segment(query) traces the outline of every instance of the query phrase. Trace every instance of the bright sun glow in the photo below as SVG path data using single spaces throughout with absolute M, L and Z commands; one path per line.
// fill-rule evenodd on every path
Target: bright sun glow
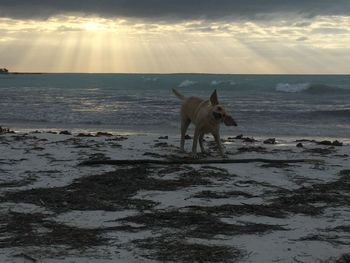
M 99 23 L 95 22 L 88 22 L 84 24 L 83 27 L 85 29 L 89 31 L 95 31 L 100 29 L 101 27 L 101 25 Z

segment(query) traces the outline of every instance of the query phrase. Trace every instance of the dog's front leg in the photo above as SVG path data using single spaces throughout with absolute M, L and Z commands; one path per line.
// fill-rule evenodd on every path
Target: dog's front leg
M 199 138 L 200 132 L 199 134 L 199 129 L 197 126 L 195 129 L 193 140 L 192 153 L 192 157 L 194 158 L 198 158 L 197 151 L 197 145 Z
M 221 143 L 220 136 L 218 132 L 213 132 L 212 134 L 214 138 L 218 148 L 219 152 L 222 157 L 224 157 L 224 154 L 223 149 Z
M 190 119 L 183 117 L 181 121 L 181 137 L 180 150 L 183 151 L 184 151 L 185 138 L 186 132 L 191 121 L 190 120 Z

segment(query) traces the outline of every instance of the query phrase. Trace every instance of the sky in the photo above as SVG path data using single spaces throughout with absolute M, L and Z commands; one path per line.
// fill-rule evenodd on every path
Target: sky
M 350 0 L 344 0 L 186 0 L 66 0 L 0 0 L 0 67 L 7 67 L 10 71 L 27 72 L 154 73 L 220 73 L 243 74 L 350 74 Z

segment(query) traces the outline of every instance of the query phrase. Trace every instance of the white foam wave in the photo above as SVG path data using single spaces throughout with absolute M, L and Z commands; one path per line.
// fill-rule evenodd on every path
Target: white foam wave
M 225 85 L 229 85 L 233 86 L 236 85 L 236 82 L 232 81 L 214 80 L 212 80 L 210 84 L 212 86 L 220 85 L 221 84 Z
M 216 86 L 214 85 L 218 85 L 222 83 L 223 83 L 223 81 L 217 80 L 213 80 L 212 82 L 211 80 L 211 85 Z
M 196 81 L 186 80 L 185 80 L 179 84 L 178 87 L 181 87 L 179 88 L 183 87 L 187 87 L 193 85 L 197 83 Z
M 281 92 L 295 93 L 300 92 L 307 90 L 310 86 L 310 84 L 308 83 L 297 83 L 293 84 L 287 83 L 278 83 L 276 86 L 275 90 Z

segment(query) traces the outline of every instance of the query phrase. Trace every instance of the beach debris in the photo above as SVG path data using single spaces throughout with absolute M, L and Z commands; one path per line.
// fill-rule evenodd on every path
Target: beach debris
M 8 128 L 4 128 L 0 126 L 0 135 L 3 134 L 7 134 L 9 133 L 12 134 L 16 133 Z
M 347 254 L 344 254 L 337 258 L 333 257 L 332 257 L 325 261 L 323 262 L 332 263 L 330 262 L 335 263 L 349 263 L 350 261 L 350 253 L 345 253 Z
M 65 130 L 64 131 L 60 131 L 59 134 L 66 135 L 72 135 L 69 131 Z
M 194 207 L 186 210 L 180 209 L 170 209 L 167 211 L 159 211 L 134 215 L 119 220 L 117 221 L 132 223 L 147 226 L 147 228 L 152 228 L 156 229 L 165 227 L 180 231 L 183 233 L 186 232 L 186 236 L 197 238 L 212 238 L 218 235 L 228 235 L 265 233 L 274 230 L 281 230 L 279 231 L 288 230 L 280 225 L 273 225 L 245 222 L 241 222 L 238 224 L 225 223 L 216 216 L 215 207 Z
M 231 140 L 242 140 L 243 142 L 247 142 L 251 143 L 259 141 L 257 140 L 256 140 L 252 137 L 244 137 L 243 134 L 239 134 L 241 135 L 237 135 L 236 137 L 229 137 L 226 139 Z
M 295 142 L 305 142 L 303 143 L 307 142 L 311 142 L 315 143 L 316 141 L 315 140 L 305 139 L 297 139 L 299 140 L 295 140 Z
M 128 137 L 124 136 L 116 136 L 112 138 L 108 138 L 104 140 L 106 141 L 123 141 L 128 139 Z
M 304 147 L 302 143 L 300 141 L 296 146 L 296 147 L 301 148 L 303 148 Z
M 79 137 L 93 137 L 95 136 L 89 133 L 80 133 L 76 136 Z
M 161 179 L 153 177 L 155 169 L 167 174 L 174 172 L 174 169 L 166 167 L 151 168 L 147 165 L 137 165 L 132 167 L 117 169 L 114 171 L 81 178 L 75 180 L 69 185 L 60 187 L 29 189 L 16 192 L 7 192 L 4 196 L 0 197 L 0 202 L 25 202 L 41 206 L 43 205 L 51 211 L 60 213 L 72 210 L 95 210 L 118 211 L 122 209 L 136 209 L 142 211 L 146 209 L 154 208 L 158 203 L 152 200 L 140 199 L 135 199 L 135 195 L 139 190 L 169 191 L 173 191 L 187 187 L 212 184 L 211 179 L 224 179 L 228 177 L 235 177 L 233 175 L 219 171 L 217 172 L 212 170 L 188 168 L 181 167 L 182 174 L 180 178 Z
M 244 142 L 253 143 L 258 141 L 253 138 L 247 137 L 242 139 Z
M 236 137 L 229 137 L 226 139 L 231 140 L 236 140 L 234 139 L 242 140 L 244 142 L 253 143 L 259 141 L 257 140 L 252 137 L 244 137 L 243 134 L 239 134 L 241 135 L 237 135 Z
M 334 234 L 309 234 L 309 235 L 302 237 L 296 240 L 297 241 L 308 241 L 327 242 L 333 245 L 345 245 L 349 246 L 350 244 L 350 242 L 342 240 L 341 241 L 341 236 Z M 331 261 L 335 263 L 339 262 L 350 263 L 349 258 L 344 258 L 347 260 L 345 261 Z
M 18 141 L 33 140 L 37 140 L 39 139 L 35 136 L 30 136 L 26 133 L 23 134 L 15 135 L 10 136 L 15 140 L 13 141 Z
M 251 198 L 255 197 L 254 195 L 241 191 L 235 191 L 217 192 L 208 190 L 204 190 L 193 195 L 191 197 L 195 198 L 210 199 L 224 199 L 232 197 L 241 196 L 247 198 Z
M 159 142 L 155 144 L 154 147 L 165 147 L 169 146 L 168 143 L 164 142 Z
M 239 134 L 241 135 L 238 135 L 232 139 L 243 139 L 243 134 Z M 230 137 L 229 138 L 230 140 Z
M 316 140 L 316 143 L 320 145 L 324 145 L 331 146 L 332 144 L 332 142 L 327 140 L 322 140 L 324 141 L 322 141 L 317 142 Z
M 276 139 L 274 138 L 270 138 L 265 140 L 262 142 L 265 144 L 276 144 Z
M 42 132 L 38 130 L 34 130 L 34 131 L 29 132 L 32 134 L 41 134 Z
M 303 151 L 305 152 L 315 154 L 326 155 L 331 154 L 336 152 L 337 151 L 333 148 L 335 147 L 330 147 L 326 148 L 317 148 L 307 149 Z
M 266 168 L 289 168 L 291 165 L 287 163 L 265 163 L 267 164 L 263 164 L 259 167 Z
M 157 153 L 147 152 L 146 152 L 142 155 L 147 156 L 148 156 L 156 158 L 164 158 L 164 155 L 162 155 Z
M 97 132 L 96 135 L 97 137 L 104 136 L 110 137 L 114 135 L 113 134 L 106 132 Z
M 266 148 L 261 146 L 255 146 L 257 147 L 251 146 L 249 147 L 242 147 L 238 148 L 238 151 L 241 152 L 255 152 L 264 153 L 266 152 Z
M 316 142 L 318 141 L 315 142 L 320 145 L 335 146 L 343 146 L 343 143 L 338 141 L 339 140 L 332 141 L 334 142 L 327 140 L 322 140 L 324 141 L 320 141 Z
M 31 246 L 36 246 L 40 247 L 45 246 L 64 246 L 69 249 L 84 249 L 94 246 L 103 245 L 107 244 L 107 239 L 102 236 L 103 231 L 99 229 L 87 229 L 69 226 L 56 222 L 53 220 L 49 219 L 47 214 L 35 213 L 22 213 L 10 211 L 10 212 L 0 218 L 0 230 L 4 238 L 1 239 L 0 246 L 2 248 L 11 248 L 16 247 L 21 248 Z M 17 256 L 21 257 L 25 260 L 20 262 L 38 262 L 40 261 L 27 254 L 22 253 Z M 39 234 L 34 226 L 39 226 L 46 230 L 49 230 Z
M 161 262 L 235 262 L 244 256 L 244 252 L 234 247 L 221 245 L 211 245 L 189 242 L 184 239 L 181 235 L 161 235 L 163 236 L 134 240 L 132 243 L 137 247 L 143 250 L 147 250 L 148 252 L 141 255 L 149 259 L 157 260 Z
M 349 157 L 349 154 L 337 154 L 333 156 L 338 157 L 344 158 Z
M 320 145 L 333 146 L 343 146 L 343 143 L 337 140 L 334 140 L 333 142 L 329 140 L 325 140 L 321 141 L 306 139 L 300 139 L 302 140 L 297 140 L 294 142 L 306 142 L 315 143 Z
M 104 153 L 93 153 L 95 154 L 91 154 L 89 157 L 89 160 L 109 160 L 110 158 L 111 157 L 107 157 Z
M 343 143 L 338 141 L 339 140 L 334 140 L 336 141 L 333 141 L 332 145 L 335 146 L 343 146 Z

